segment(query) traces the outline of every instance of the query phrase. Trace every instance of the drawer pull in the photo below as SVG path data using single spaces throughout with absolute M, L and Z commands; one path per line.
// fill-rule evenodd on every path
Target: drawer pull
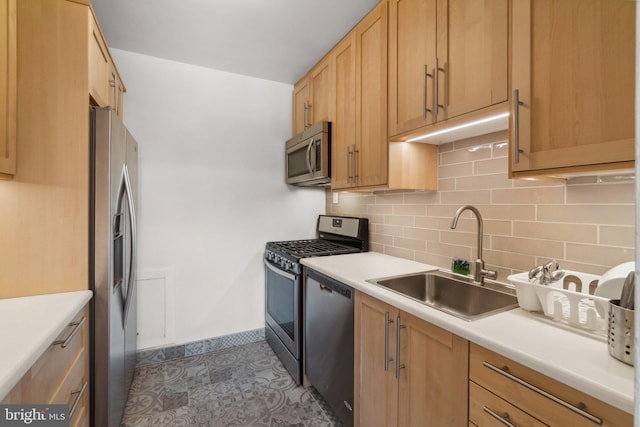
M 71 396 L 76 395 L 76 396 L 70 410 L 69 411 L 69 417 L 68 415 L 69 420 L 71 420 L 76 412 L 89 383 L 85 382 L 81 389 L 77 391 L 71 392 Z
M 61 345 L 61 348 L 66 348 L 69 344 L 70 342 L 87 320 L 85 315 L 79 322 L 70 323 L 69 326 L 74 326 L 74 328 L 67 338 L 63 340 L 58 340 L 53 342 L 52 344 L 53 346 L 57 345 Z
M 509 421 L 509 417 L 508 413 L 504 413 L 503 415 L 500 415 L 488 408 L 488 407 L 484 406 L 483 409 L 484 411 L 499 422 L 503 424 L 508 427 L 518 427 Z
M 601 425 L 603 424 L 603 420 L 582 410 L 586 406 L 582 403 L 579 403 L 581 407 L 577 407 L 521 379 L 508 372 L 508 367 L 499 368 L 493 365 L 488 362 L 484 361 L 483 366 L 525 387 L 534 392 L 539 394 L 568 409 L 586 418 L 596 424 Z

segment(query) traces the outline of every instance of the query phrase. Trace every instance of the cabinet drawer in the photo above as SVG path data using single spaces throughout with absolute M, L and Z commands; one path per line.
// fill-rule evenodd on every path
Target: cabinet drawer
M 76 364 L 81 365 L 83 369 L 88 368 L 88 308 L 86 307 L 70 322 L 76 325 L 70 325 L 53 341 L 61 343 L 49 347 L 2 402 L 6 404 L 15 403 L 30 403 L 37 404 L 52 403 L 55 397 Z M 62 343 L 66 340 L 67 342 L 63 349 Z M 61 402 L 54 403 L 67 403 L 68 399 Z
M 70 414 L 71 422 L 75 422 L 76 418 L 80 416 L 86 409 L 86 398 L 89 392 L 89 382 L 87 364 L 86 351 L 83 349 L 77 356 L 63 380 L 59 385 L 48 403 L 57 404 L 68 404 L 69 408 Z
M 470 348 L 470 379 L 515 406 L 546 424 L 550 426 L 576 426 L 594 427 L 598 425 L 609 426 L 632 426 L 632 415 L 620 410 L 570 387 L 479 346 L 472 344 Z
M 479 427 L 502 427 L 506 424 L 500 420 L 500 418 L 519 427 L 545 427 L 546 425 L 480 386 L 470 381 L 469 386 L 470 399 L 469 404 L 469 414 L 470 422 Z

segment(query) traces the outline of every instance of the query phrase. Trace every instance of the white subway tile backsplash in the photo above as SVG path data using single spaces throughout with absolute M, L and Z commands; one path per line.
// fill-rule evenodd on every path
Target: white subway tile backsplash
M 471 204 L 478 208 L 484 218 L 484 259 L 488 267 L 499 271 L 499 280 L 504 281 L 509 274 L 526 270 L 555 258 L 563 268 L 600 275 L 609 268 L 622 262 L 633 260 L 635 256 L 635 185 L 628 179 L 573 178 L 568 181 L 535 181 L 513 180 L 507 178 L 508 162 L 507 131 L 491 134 L 439 146 L 439 191 L 386 192 L 371 194 L 341 193 L 338 204 L 333 204 L 329 193 L 327 199 L 327 213 L 352 214 L 369 218 L 371 234 L 370 250 L 418 261 L 449 269 L 453 258 L 460 258 L 472 261 L 476 256 L 476 219 L 468 211 L 463 214 L 455 231 L 450 229 L 453 214 L 461 205 Z

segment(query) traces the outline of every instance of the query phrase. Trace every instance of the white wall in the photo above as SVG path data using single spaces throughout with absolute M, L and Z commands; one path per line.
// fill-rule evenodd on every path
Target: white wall
M 173 313 L 168 313 L 168 319 L 175 318 L 173 341 L 178 344 L 264 327 L 264 274 L 262 260 L 265 241 L 313 237 L 317 215 L 324 212 L 324 190 L 291 188 L 284 184 L 284 142 L 291 134 L 291 85 L 264 80 L 203 68 L 120 50 L 111 49 L 127 89 L 124 100 L 124 122 L 139 143 L 139 189 L 138 210 L 139 232 L 138 271 L 173 268 Z M 140 299 L 139 305 L 156 303 Z

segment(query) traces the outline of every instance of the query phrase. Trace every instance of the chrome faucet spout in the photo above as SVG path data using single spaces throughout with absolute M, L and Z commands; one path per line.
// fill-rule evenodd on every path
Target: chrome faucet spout
M 457 226 L 457 223 L 460 216 L 465 210 L 469 210 L 475 214 L 477 221 L 478 230 L 477 241 L 477 259 L 482 259 L 483 237 L 483 222 L 482 217 L 478 209 L 471 205 L 466 205 L 459 208 L 456 212 L 453 218 L 452 223 L 450 228 L 454 230 Z
M 476 216 L 477 222 L 477 257 L 474 266 L 474 281 L 484 284 L 485 277 L 494 279 L 497 278 L 497 272 L 495 271 L 484 269 L 484 261 L 482 257 L 483 239 L 483 222 L 482 217 L 478 209 L 471 205 L 466 205 L 459 208 L 454 215 L 450 228 L 454 230 L 457 226 L 457 223 L 460 216 L 465 210 L 469 210 Z

